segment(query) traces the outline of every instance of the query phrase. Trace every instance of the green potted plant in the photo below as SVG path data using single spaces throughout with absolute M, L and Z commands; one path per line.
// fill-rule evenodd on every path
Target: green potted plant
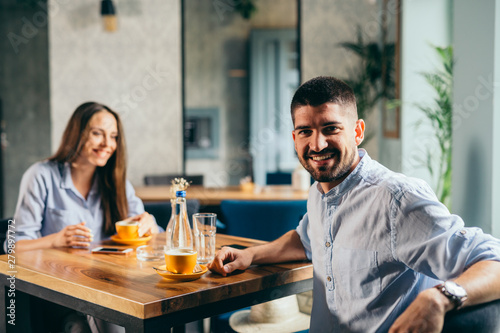
M 452 167 L 451 163 L 452 153 L 452 107 L 453 75 L 453 50 L 451 46 L 443 47 L 433 46 L 439 57 L 441 68 L 437 69 L 432 72 L 425 72 L 421 73 L 427 83 L 431 86 L 435 93 L 435 96 L 432 103 L 428 104 L 420 103 L 415 103 L 415 106 L 424 113 L 433 129 L 434 135 L 437 145 L 422 147 L 425 151 L 425 155 L 420 161 L 428 170 L 434 183 L 434 189 L 439 200 L 451 210 L 451 185 Z M 398 100 L 392 100 L 387 105 L 388 108 L 393 108 L 401 105 L 403 103 Z M 422 120 L 416 123 L 417 128 L 422 124 Z M 436 155 L 436 146 L 439 152 Z
M 435 190 L 438 197 L 447 207 L 451 208 L 451 183 L 452 167 L 451 163 L 452 153 L 452 101 L 453 79 L 453 50 L 451 46 L 445 47 L 438 47 L 434 47 L 440 58 L 442 68 L 437 69 L 433 72 L 423 73 L 422 74 L 428 84 L 432 87 L 436 94 L 433 105 L 417 104 L 418 108 L 424 113 L 432 125 L 439 148 L 439 157 L 430 151 L 427 152 L 427 168 L 436 183 Z M 437 158 L 437 163 L 434 162 Z

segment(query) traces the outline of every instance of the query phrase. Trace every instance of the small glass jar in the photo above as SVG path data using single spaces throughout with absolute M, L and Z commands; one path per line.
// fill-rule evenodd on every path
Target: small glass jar
M 138 260 L 143 261 L 157 261 L 164 260 L 165 245 L 143 245 L 139 246 L 136 250 L 136 255 Z

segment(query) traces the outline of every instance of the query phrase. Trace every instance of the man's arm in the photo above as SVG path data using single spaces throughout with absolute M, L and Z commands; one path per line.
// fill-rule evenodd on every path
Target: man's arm
M 266 264 L 291 261 L 307 260 L 307 258 L 301 241 L 296 231 L 294 230 L 288 232 L 276 240 L 267 244 L 252 247 L 242 250 L 226 247 L 222 248 L 216 255 L 213 261 L 207 266 L 211 271 L 216 272 L 224 276 L 238 269 L 243 270 L 254 264 Z
M 444 317 L 446 313 L 454 308 L 454 304 L 436 288 L 430 288 L 420 293 L 417 297 L 395 322 L 388 333 L 405 332 L 441 332 L 444 322 Z M 463 287 L 467 292 L 467 299 L 463 305 L 468 306 L 489 302 L 500 298 L 500 262 L 494 261 L 482 261 L 473 265 L 468 269 L 454 281 Z

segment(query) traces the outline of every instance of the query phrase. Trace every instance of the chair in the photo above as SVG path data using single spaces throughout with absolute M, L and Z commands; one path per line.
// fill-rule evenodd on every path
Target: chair
M 292 183 L 292 174 L 290 173 L 280 172 L 277 172 L 273 173 L 267 173 L 266 176 L 266 184 L 269 185 L 291 185 Z
M 299 222 L 307 210 L 307 200 L 289 201 L 249 201 L 225 200 L 221 202 L 221 209 L 224 221 L 226 225 L 226 233 L 230 235 L 239 236 L 269 241 L 276 239 L 288 231 L 296 228 Z M 234 332 L 229 325 L 229 318 L 235 311 L 212 317 L 212 331 L 217 332 Z M 244 308 L 247 310 L 251 308 Z
M 160 202 L 150 202 L 144 203 L 145 211 L 149 213 L 154 216 L 159 226 L 166 230 L 169 221 L 171 216 L 172 210 L 170 201 L 164 201 Z M 194 199 L 189 199 L 185 201 L 189 220 L 191 221 L 193 213 L 199 213 L 200 204 L 198 200 Z
M 456 311 L 448 312 L 445 317 L 444 326 L 442 332 L 445 333 L 466 333 L 470 332 L 479 333 L 496 333 L 500 332 L 500 300 L 496 300 L 496 301 L 469 307 Z
M 203 185 L 204 175 L 183 175 L 169 174 L 167 175 L 148 175 L 144 177 L 144 181 L 145 185 L 171 185 L 171 181 L 176 178 L 183 178 L 187 181 L 191 183 L 191 185 Z
M 4 243 L 6 239 L 7 235 L 8 228 L 8 224 L 9 220 L 12 220 L 12 218 L 7 218 L 9 219 L 0 219 L 0 254 L 5 254 L 4 247 Z
M 296 228 L 300 220 L 307 210 L 307 200 L 289 201 L 249 201 L 225 200 L 221 202 L 221 209 L 223 217 L 223 221 L 226 225 L 226 233 L 230 235 L 245 237 L 269 241 L 276 239 L 288 231 Z

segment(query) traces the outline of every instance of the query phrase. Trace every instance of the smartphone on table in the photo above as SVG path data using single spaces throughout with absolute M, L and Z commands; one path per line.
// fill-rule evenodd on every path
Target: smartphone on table
M 230 247 L 238 249 L 245 249 L 248 247 L 246 246 L 245 246 L 237 244 L 230 244 L 226 245 L 222 245 L 221 247 Z
M 94 254 L 128 254 L 132 252 L 132 248 L 122 248 L 102 247 L 97 247 L 91 250 L 91 252 Z

